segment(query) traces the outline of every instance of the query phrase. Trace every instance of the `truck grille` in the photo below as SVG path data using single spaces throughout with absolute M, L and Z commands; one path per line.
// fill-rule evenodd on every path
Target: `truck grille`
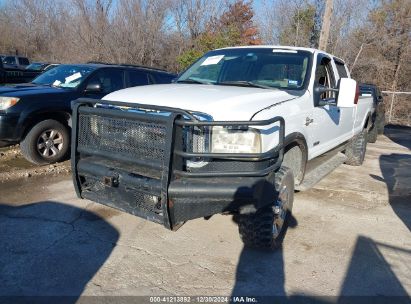
M 93 150 L 125 158 L 147 160 L 163 163 L 166 143 L 166 129 L 165 125 L 149 122 L 130 120 L 132 119 L 107 117 L 89 114 L 80 114 L 78 122 L 78 148 L 85 150 Z

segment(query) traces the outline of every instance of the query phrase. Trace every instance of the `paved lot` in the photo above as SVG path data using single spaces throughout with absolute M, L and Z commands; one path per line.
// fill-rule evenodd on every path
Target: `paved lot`
M 161 226 L 91 202 L 77 199 L 69 176 L 30 178 L 17 183 L 0 183 L 0 295 L 229 295 L 233 294 L 254 295 L 305 295 L 311 297 L 353 295 L 411 295 L 411 133 L 410 129 L 387 129 L 387 136 L 381 136 L 376 144 L 369 144 L 365 164 L 361 167 L 341 166 L 313 189 L 296 194 L 294 206 L 294 225 L 288 229 L 283 248 L 271 253 L 243 249 L 236 227 L 230 216 L 214 216 L 208 221 L 201 219 L 189 222 L 176 232 L 170 232 Z

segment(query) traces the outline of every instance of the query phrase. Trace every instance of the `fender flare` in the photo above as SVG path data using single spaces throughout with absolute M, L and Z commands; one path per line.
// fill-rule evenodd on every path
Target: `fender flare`
M 294 132 L 289 134 L 285 137 L 284 144 L 284 153 L 286 153 L 288 148 L 293 146 L 298 145 L 302 153 L 303 159 L 302 158 L 302 163 L 301 172 L 302 170 L 301 182 L 303 181 L 306 169 L 306 165 L 308 160 L 308 146 L 305 138 L 303 134 L 298 132 Z

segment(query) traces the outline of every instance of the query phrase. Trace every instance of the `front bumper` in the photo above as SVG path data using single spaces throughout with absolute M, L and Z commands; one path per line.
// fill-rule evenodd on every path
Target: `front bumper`
M 18 127 L 17 129 L 19 117 L 20 116 L 3 113 L 0 113 L 0 145 L 2 141 L 4 144 L 18 142 L 19 140 L 18 131 Z
M 186 118 L 191 115 L 183 110 L 153 107 L 153 110 L 172 113 L 167 116 L 126 112 L 93 106 L 101 101 L 81 99 L 73 106 L 72 169 L 75 188 L 79 197 L 86 198 L 127 212 L 161 224 L 170 229 L 175 229 L 188 220 L 220 213 L 247 213 L 275 202 L 277 193 L 274 187 L 274 176 L 282 161 L 284 134 L 284 119 L 276 117 L 269 121 L 213 122 L 203 122 Z M 190 127 L 221 125 L 230 126 L 265 125 L 279 122 L 279 145 L 268 152 L 255 154 L 220 154 L 186 151 L 183 141 L 183 131 Z M 203 170 L 192 172 L 184 165 L 186 159 L 206 158 L 209 164 Z M 121 103 L 122 106 L 138 107 L 138 105 Z M 152 106 L 143 105 L 145 109 Z

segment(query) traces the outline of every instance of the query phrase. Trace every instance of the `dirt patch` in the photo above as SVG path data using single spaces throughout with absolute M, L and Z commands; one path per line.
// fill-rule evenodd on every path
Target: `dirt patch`
M 25 179 L 33 177 L 51 175 L 51 176 L 64 175 L 68 175 L 71 171 L 71 166 L 69 161 L 48 165 L 41 166 L 35 165 L 29 162 L 23 157 L 21 153 L 18 145 L 6 148 L 0 148 L 0 183 L 2 183 L 20 179 Z

